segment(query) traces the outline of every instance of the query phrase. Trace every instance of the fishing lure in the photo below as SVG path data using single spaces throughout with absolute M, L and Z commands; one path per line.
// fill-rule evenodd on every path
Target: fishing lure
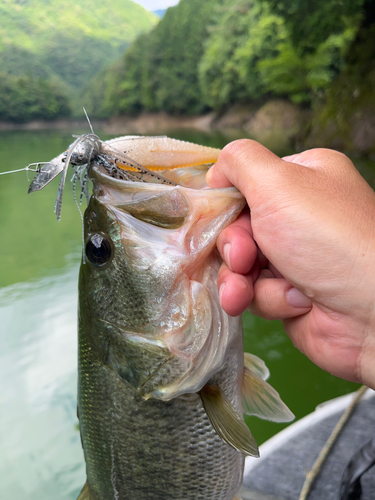
M 130 181 L 145 181 L 142 175 L 150 176 L 157 181 L 171 185 L 176 185 L 175 182 L 168 180 L 131 159 L 127 154 L 100 140 L 98 136 L 92 132 L 88 134 L 84 134 L 80 136 L 69 146 L 68 150 L 58 156 L 49 162 L 45 163 L 30 164 L 27 168 L 29 171 L 34 165 L 36 168 L 36 175 L 29 187 L 28 193 L 41 190 L 58 175 L 62 173 L 56 199 L 55 210 L 58 222 L 61 218 L 62 202 L 67 173 L 69 165 L 73 166 L 74 172 L 73 178 L 74 184 L 78 179 L 82 187 L 81 195 L 85 191 L 87 184 L 87 176 L 81 174 L 87 170 L 92 162 L 98 163 L 104 166 L 113 176 Z M 128 140 L 141 139 L 136 136 L 129 136 Z

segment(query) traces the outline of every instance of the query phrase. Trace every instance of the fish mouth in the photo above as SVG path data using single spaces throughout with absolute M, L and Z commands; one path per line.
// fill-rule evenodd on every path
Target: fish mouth
M 119 255 L 123 259 L 134 276 L 142 275 L 142 286 L 147 296 L 142 324 L 133 326 L 124 319 L 124 330 L 120 322 L 110 326 L 122 342 L 110 347 L 109 364 L 122 378 L 128 380 L 140 397 L 168 401 L 183 394 L 197 393 L 211 376 L 219 370 L 238 329 L 236 320 L 228 319 L 220 308 L 216 280 L 221 258 L 214 251 L 217 236 L 223 228 L 236 219 L 246 201 L 235 187 L 212 189 L 206 184 L 206 174 L 213 162 L 201 158 L 192 166 L 181 166 L 181 162 L 168 165 L 168 158 L 158 170 L 157 174 L 174 183 L 161 182 L 148 173 L 129 170 L 131 179 L 122 174 L 131 166 L 116 170 L 96 159 L 90 166 L 89 175 L 94 187 L 93 198 L 111 212 L 110 219 L 116 221 Z M 139 164 L 151 166 L 137 158 Z
M 136 191 L 140 189 L 145 188 L 157 191 L 162 187 L 164 189 L 172 189 L 175 185 L 168 185 L 155 182 L 148 182 L 142 179 L 143 178 L 129 180 L 118 174 L 115 170 L 111 171 L 102 164 L 96 163 L 91 163 L 89 171 L 89 177 L 95 184 L 104 185 L 107 187 L 116 189 L 126 187 Z
M 100 154 L 96 157 L 95 162 L 102 165 L 110 176 L 118 179 L 137 182 L 158 183 L 171 186 L 191 184 L 191 177 L 197 176 L 197 171 L 205 176 L 205 171 L 216 162 L 220 153 L 219 149 L 195 144 L 162 136 L 125 136 L 102 143 Z
M 181 189 L 188 191 L 204 190 L 205 194 L 209 193 L 213 195 L 220 193 L 227 194 L 232 197 L 235 192 L 239 198 L 244 198 L 235 187 L 217 188 L 211 188 L 206 181 L 206 174 L 213 164 L 203 164 L 192 167 L 180 167 L 175 169 L 161 170 L 158 172 L 168 181 L 173 181 L 169 184 L 156 182 L 152 179 L 143 178 L 128 180 L 111 174 L 102 164 L 92 163 L 89 170 L 89 177 L 92 181 L 94 185 L 94 193 L 100 196 L 101 192 L 100 187 L 103 186 L 117 190 L 126 191 L 135 195 L 141 191 L 147 191 L 157 193 L 165 192 L 166 190 Z

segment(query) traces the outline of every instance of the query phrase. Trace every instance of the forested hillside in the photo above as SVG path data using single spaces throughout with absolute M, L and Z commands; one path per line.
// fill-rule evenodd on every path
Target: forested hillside
M 0 119 L 16 121 L 67 116 L 80 113 L 84 104 L 92 117 L 105 118 L 117 115 L 137 115 L 143 112 L 164 112 L 176 116 L 201 114 L 213 110 L 218 121 L 230 109 L 251 109 L 255 113 L 274 99 L 281 99 L 296 116 L 304 116 L 292 127 L 303 130 L 309 146 L 317 144 L 375 153 L 375 1 L 368 0 L 181 0 L 177 6 L 167 9 L 162 20 L 128 0 L 4 0 L 0 4 Z
M 89 109 L 93 115 L 105 117 L 115 114 L 162 110 L 175 114 L 200 113 L 210 109 L 219 111 L 234 103 L 247 103 L 280 96 L 305 107 L 317 106 L 334 99 L 331 91 L 340 83 L 340 75 L 361 74 L 356 84 L 363 85 L 365 72 L 367 81 L 373 67 L 374 2 L 370 0 L 208 0 L 180 0 L 180 4 L 167 10 L 165 17 L 151 32 L 138 38 L 111 70 L 95 81 L 87 93 Z
M 96 78 L 86 94 L 86 105 L 92 115 L 101 117 L 119 113 L 136 113 L 144 109 L 155 111 L 163 110 L 173 113 L 187 113 L 191 114 L 203 112 L 207 107 L 203 99 L 198 74 L 198 66 L 204 52 L 204 43 L 208 36 L 209 22 L 213 12 L 218 4 L 218 0 L 181 0 L 177 6 L 167 10 L 164 17 L 150 33 L 140 36 L 127 51 L 122 59 L 109 72 L 105 72 Z
M 26 121 L 32 117 L 47 117 L 60 116 L 69 112 L 69 100 L 101 69 L 119 58 L 139 33 L 149 31 L 158 20 L 156 16 L 129 0 L 31 0 L 5 0 L 0 3 L 0 118 Z M 23 88 L 31 85 L 31 96 L 24 96 Z M 40 92 L 34 92 L 32 87 L 40 87 Z M 7 114 L 3 113 L 3 108 L 8 108 Z

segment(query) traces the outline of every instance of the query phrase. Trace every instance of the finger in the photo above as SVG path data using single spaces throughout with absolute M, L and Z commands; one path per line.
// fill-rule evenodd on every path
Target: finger
M 271 320 L 291 318 L 297 316 L 305 314 L 311 310 L 312 305 L 312 301 L 298 290 L 290 285 L 285 279 L 273 278 L 270 270 L 262 270 L 257 280 L 254 284 L 254 296 L 253 300 L 248 308 L 250 312 L 265 319 Z
M 216 163 L 209 171 L 207 175 L 207 181 L 210 186 L 216 188 L 234 186 L 238 188 L 245 196 L 247 200 L 251 199 L 251 193 L 257 190 L 260 184 L 267 183 L 269 178 L 268 173 L 270 169 L 275 166 L 280 166 L 286 163 L 266 148 L 254 140 L 242 139 L 229 144 L 222 150 Z
M 256 141 L 242 139 L 229 144 L 222 150 L 216 163 L 209 171 L 207 175 L 207 181 L 211 187 L 227 187 L 232 185 L 238 188 L 245 196 L 254 216 L 253 208 L 260 208 L 263 203 L 271 201 L 275 196 L 280 207 L 280 202 L 290 201 L 290 195 L 296 191 L 296 186 L 308 193 L 312 188 L 316 180 L 319 186 L 321 185 L 320 171 L 324 171 L 326 175 L 335 179 L 344 173 L 350 171 L 354 175 L 356 170 L 351 161 L 342 153 L 327 149 L 319 148 L 306 151 L 302 153 L 281 159 Z M 285 201 L 284 193 L 290 193 Z
M 217 241 L 217 247 L 223 259 L 229 268 L 236 273 L 243 274 L 247 274 L 253 266 L 257 257 L 258 249 L 253 239 L 249 212 L 248 210 L 243 212 L 237 220 L 221 232 Z
M 245 275 L 238 274 L 231 271 L 225 263 L 223 263 L 219 271 L 218 278 L 218 283 L 220 302 L 221 306 L 229 316 L 237 316 L 243 313 L 253 299 L 253 285 L 254 277 L 253 273 L 258 272 L 255 270 Z
M 273 277 L 278 278 L 282 278 L 283 280 L 284 276 L 276 269 L 275 265 L 274 267 L 271 263 L 268 263 L 268 269 L 272 272 L 273 276 Z

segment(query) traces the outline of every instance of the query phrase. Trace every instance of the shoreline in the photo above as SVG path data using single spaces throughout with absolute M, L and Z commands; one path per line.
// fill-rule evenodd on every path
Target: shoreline
M 166 131 L 174 129 L 194 129 L 208 132 L 212 130 L 213 114 L 193 116 L 184 116 L 178 117 L 161 112 L 159 113 L 143 113 L 137 116 L 118 116 L 107 119 L 91 119 L 92 126 L 109 134 L 146 134 L 157 130 Z M 61 130 L 70 130 L 73 128 L 87 128 L 88 124 L 85 118 L 80 119 L 74 118 L 66 118 L 54 120 L 33 120 L 29 122 L 23 123 L 0 121 L 0 132 L 25 130 L 26 131 Z
M 334 116 L 324 121 L 320 119 L 319 112 L 302 108 L 282 99 L 273 99 L 259 105 L 234 105 L 221 114 L 211 112 L 204 115 L 186 116 L 173 116 L 164 112 L 152 113 L 143 112 L 136 116 L 117 116 L 106 119 L 91 119 L 93 128 L 112 135 L 163 135 L 176 130 L 194 130 L 205 133 L 220 132 L 227 135 L 240 136 L 242 132 L 245 137 L 253 138 L 273 150 L 284 150 L 289 149 L 302 150 L 317 147 L 324 147 L 338 150 L 351 155 L 368 157 L 375 160 L 375 118 L 368 114 L 357 115 L 358 113 L 346 119 L 350 126 L 343 131 Z M 26 123 L 17 123 L 0 121 L 0 132 L 15 131 L 70 130 L 79 128 L 88 129 L 86 118 L 79 119 L 73 118 L 50 121 L 46 120 L 36 120 Z

